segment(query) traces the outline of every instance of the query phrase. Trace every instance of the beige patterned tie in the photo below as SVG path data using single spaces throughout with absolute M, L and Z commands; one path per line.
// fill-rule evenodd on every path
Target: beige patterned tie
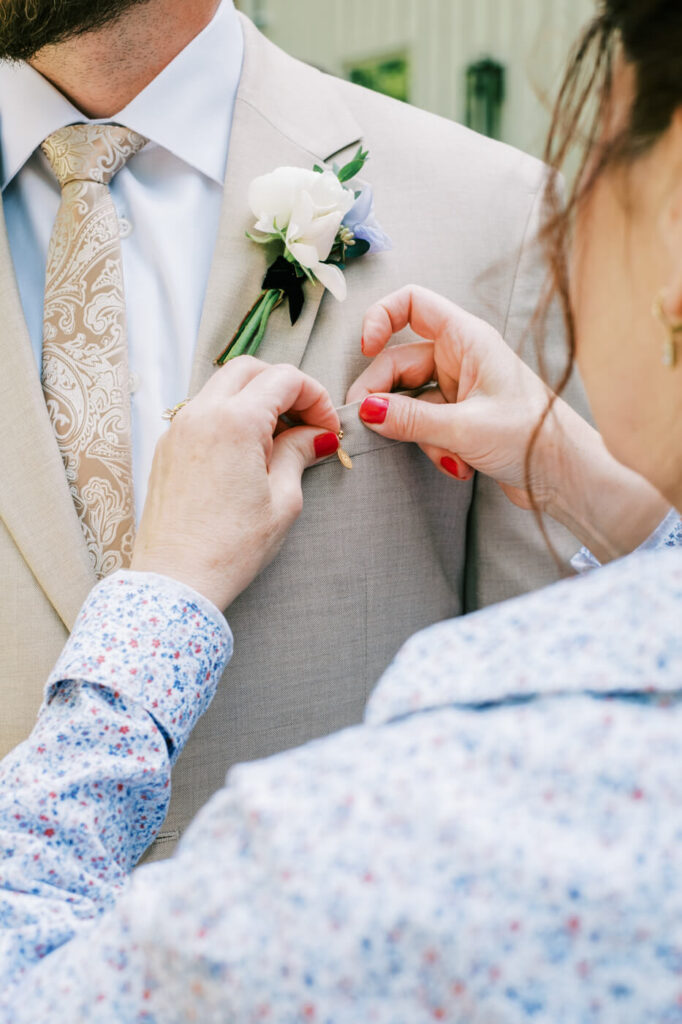
M 148 140 L 119 125 L 77 125 L 65 127 L 49 136 L 41 145 L 63 191 L 48 251 L 44 312 L 42 384 L 47 406 L 65 465 L 68 484 L 82 525 L 93 568 L 99 579 L 129 564 L 134 538 L 134 505 L 132 471 L 131 422 L 123 273 L 119 222 L 107 183 Z

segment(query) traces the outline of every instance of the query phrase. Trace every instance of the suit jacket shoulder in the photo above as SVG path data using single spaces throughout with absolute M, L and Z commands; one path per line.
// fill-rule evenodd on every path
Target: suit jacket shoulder
M 395 175 L 420 172 L 425 180 L 453 188 L 463 175 L 478 195 L 485 194 L 503 209 L 510 191 L 533 198 L 543 178 L 544 167 L 541 161 L 510 146 L 487 138 L 455 122 L 330 75 L 287 54 L 259 33 L 247 18 L 243 18 L 247 58 L 239 97 L 278 126 L 279 130 L 312 154 L 328 159 L 347 146 L 350 138 L 371 144 L 373 162 L 389 158 Z
M 501 179 L 508 188 L 535 193 L 546 169 L 541 161 L 509 145 L 486 137 L 456 122 L 343 80 L 325 76 L 363 127 L 370 130 L 375 140 L 389 147 L 395 158 L 396 153 L 432 176 L 448 178 L 457 164 L 462 161 L 479 189 L 494 185 L 494 191 L 499 195 Z

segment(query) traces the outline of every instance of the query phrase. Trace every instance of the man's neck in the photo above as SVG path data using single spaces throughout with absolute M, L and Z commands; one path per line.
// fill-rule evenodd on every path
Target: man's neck
M 133 6 L 117 20 L 101 28 L 44 48 L 31 59 L 30 64 L 54 85 L 85 115 L 92 118 L 105 118 L 113 116 L 127 105 L 173 60 L 210 21 L 218 8 L 220 0 L 148 0 L 138 6 Z

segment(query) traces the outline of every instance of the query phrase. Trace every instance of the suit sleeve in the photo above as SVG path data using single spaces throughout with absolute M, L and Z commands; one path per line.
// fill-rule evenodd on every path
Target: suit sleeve
M 479 474 L 476 479 L 468 526 L 465 590 L 465 609 L 473 611 L 555 582 L 570 569 L 570 562 L 580 545 L 566 529 L 547 518 L 544 525 L 561 562 L 561 568 L 549 550 L 534 515 L 513 506 L 494 481 Z M 537 335 L 533 322 L 547 279 L 547 266 L 538 236 L 544 210 L 543 169 L 529 198 L 529 214 L 512 280 L 509 307 L 503 332 L 506 341 L 534 370 L 538 372 Z M 561 310 L 557 301 L 550 309 L 541 339 L 548 380 L 551 385 L 560 379 L 568 359 L 568 348 Z M 586 418 L 591 418 L 581 382 L 575 370 L 563 397 Z

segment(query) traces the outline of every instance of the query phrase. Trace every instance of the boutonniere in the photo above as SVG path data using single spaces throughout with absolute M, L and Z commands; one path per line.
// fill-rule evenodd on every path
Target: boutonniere
M 256 178 L 250 186 L 248 201 L 256 220 L 255 226 L 247 236 L 251 241 L 269 247 L 274 258 L 263 281 L 261 294 L 249 311 L 232 339 L 216 361 L 219 366 L 242 354 L 255 355 L 264 337 L 270 316 L 278 306 L 288 300 L 291 324 L 297 323 L 305 302 L 304 283 L 323 285 L 339 302 L 346 299 L 347 287 L 343 272 L 348 262 L 372 252 L 380 252 L 391 248 L 391 241 L 375 220 L 372 187 L 358 179 L 370 154 L 360 148 L 351 161 L 343 167 L 330 169 L 317 166 L 312 170 L 292 167 L 281 167 L 269 174 Z

